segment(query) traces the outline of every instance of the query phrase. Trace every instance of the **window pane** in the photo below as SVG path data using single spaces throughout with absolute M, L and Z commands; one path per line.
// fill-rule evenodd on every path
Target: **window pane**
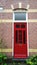
M 16 43 L 18 43 L 22 44 L 22 31 L 20 30 L 21 31 L 16 30 Z M 19 36 L 18 34 L 19 32 Z
M 22 30 L 19 30 L 19 43 L 22 43 Z
M 21 24 L 21 28 L 25 28 L 25 25 L 23 24 Z
M 26 12 L 16 12 L 14 13 L 15 15 L 15 20 L 26 20 Z
M 18 43 L 18 30 L 16 30 L 16 43 Z
M 25 45 L 26 42 L 26 31 L 23 31 L 23 41 Z
M 16 28 L 20 28 L 20 24 L 19 26 L 17 23 Z

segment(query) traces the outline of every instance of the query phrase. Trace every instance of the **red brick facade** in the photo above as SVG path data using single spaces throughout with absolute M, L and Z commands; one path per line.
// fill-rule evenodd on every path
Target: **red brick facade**
M 4 45 L 6 45 L 6 48 L 12 48 L 12 23 L 11 22 L 9 23 L 0 23 L 0 40 L 2 37 L 4 41 Z M 37 9 L 37 0 L 0 0 L 0 6 L 1 6 L 5 9 L 11 9 L 11 4 L 15 5 L 14 6 L 14 8 L 18 7 L 18 3 L 21 2 L 22 2 L 22 7 L 26 7 L 28 3 L 30 5 L 30 9 Z M 37 21 L 36 23 L 34 22 L 31 23 L 30 21 L 28 24 L 29 37 L 29 48 L 33 49 L 37 49 Z M 0 13 L 0 19 L 12 19 L 13 18 L 12 13 Z M 29 13 L 28 16 L 29 19 L 37 19 L 37 13 L 35 12 L 36 13 L 31 12 L 33 13 Z M 37 54 L 37 51 L 36 53 L 34 52 L 35 53 L 30 53 L 30 55 Z M 5 53 L 10 56 L 12 53 Z

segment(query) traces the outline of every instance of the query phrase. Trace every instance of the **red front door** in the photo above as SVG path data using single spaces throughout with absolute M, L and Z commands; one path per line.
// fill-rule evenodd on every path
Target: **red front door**
M 27 56 L 27 23 L 14 23 L 14 58 L 26 58 Z

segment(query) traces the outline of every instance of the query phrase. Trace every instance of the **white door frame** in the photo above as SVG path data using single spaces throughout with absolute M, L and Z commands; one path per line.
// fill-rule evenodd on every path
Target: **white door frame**
M 15 11 L 13 12 L 13 20 L 12 20 L 12 56 L 14 56 L 14 22 L 27 22 L 27 55 L 29 56 L 29 35 L 28 35 L 28 12 L 26 11 L 26 20 L 20 21 L 20 20 L 19 21 L 17 20 L 17 21 L 15 21 L 15 15 L 14 12 L 23 12 L 23 11 Z M 25 12 L 25 11 L 24 11 Z

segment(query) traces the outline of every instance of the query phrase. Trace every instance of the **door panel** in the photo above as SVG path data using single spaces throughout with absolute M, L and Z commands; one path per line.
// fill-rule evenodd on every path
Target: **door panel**
M 14 23 L 14 58 L 26 58 L 27 56 L 27 23 Z

